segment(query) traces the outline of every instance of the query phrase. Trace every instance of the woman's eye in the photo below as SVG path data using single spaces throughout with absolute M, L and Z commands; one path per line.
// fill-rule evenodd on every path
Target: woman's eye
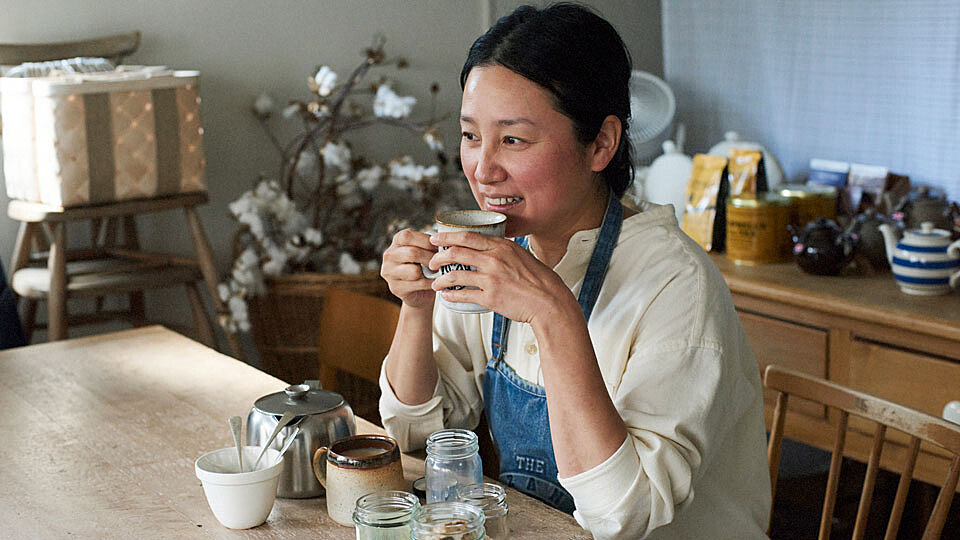
M 472 141 L 476 140 L 476 136 L 472 133 L 465 131 L 461 133 L 463 139 L 470 141 Z

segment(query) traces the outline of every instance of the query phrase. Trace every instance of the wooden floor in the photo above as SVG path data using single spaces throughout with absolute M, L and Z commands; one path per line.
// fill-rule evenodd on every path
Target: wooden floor
M 819 523 L 827 481 L 827 472 L 781 478 L 778 484 L 771 529 L 771 539 L 795 540 L 814 539 L 818 537 Z M 850 539 L 853 531 L 866 465 L 849 459 L 844 459 L 831 534 L 831 539 Z M 897 540 L 920 539 L 939 490 L 935 486 L 914 480 L 911 486 Z M 878 475 L 865 539 L 883 539 L 887 522 L 899 481 L 898 475 L 881 470 Z M 955 497 L 941 537 L 945 540 L 958 537 L 953 535 L 960 531 L 960 497 Z M 828 461 L 830 454 L 824 453 Z

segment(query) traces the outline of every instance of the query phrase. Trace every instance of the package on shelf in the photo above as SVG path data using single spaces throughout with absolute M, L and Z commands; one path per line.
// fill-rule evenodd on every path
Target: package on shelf
M 0 78 L 0 116 L 2 120 L 4 174 L 8 198 L 66 207 L 163 196 L 205 190 L 205 164 L 200 116 L 199 73 L 195 71 L 175 71 L 154 67 L 126 68 L 111 72 L 55 75 L 33 78 Z

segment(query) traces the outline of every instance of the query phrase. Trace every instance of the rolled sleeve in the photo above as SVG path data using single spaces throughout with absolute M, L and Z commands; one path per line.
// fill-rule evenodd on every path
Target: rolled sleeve
M 401 402 L 396 396 L 386 377 L 386 371 L 382 368 L 379 381 L 381 393 L 379 404 L 380 413 L 384 428 L 390 436 L 397 441 L 402 451 L 409 451 L 424 448 L 427 437 L 433 432 L 443 428 L 443 418 L 442 399 L 439 394 L 440 380 L 435 387 L 433 397 L 424 403 L 412 405 Z

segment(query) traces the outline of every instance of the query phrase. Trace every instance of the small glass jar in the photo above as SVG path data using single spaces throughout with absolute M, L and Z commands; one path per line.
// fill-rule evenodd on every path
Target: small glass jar
M 484 526 L 487 540 L 507 540 L 509 536 L 509 530 L 507 522 L 508 508 L 505 491 L 503 487 L 497 484 L 489 483 L 465 485 L 459 489 L 458 500 L 475 506 L 483 511 L 485 517 Z
M 473 431 L 461 429 L 447 429 L 435 432 L 428 437 L 426 447 L 427 457 L 425 463 L 426 493 L 426 503 L 432 503 L 450 501 L 456 501 L 459 486 L 482 483 L 482 465 L 478 450 L 478 437 Z
M 475 506 L 460 502 L 442 502 L 429 504 L 420 507 L 414 514 L 411 526 L 413 540 L 480 540 L 485 538 L 484 517 L 482 510 Z
M 366 494 L 358 499 L 352 516 L 356 530 L 357 540 L 409 540 L 411 536 L 411 529 L 410 525 L 414 512 L 420 508 L 419 499 L 413 494 L 402 491 L 383 491 Z

